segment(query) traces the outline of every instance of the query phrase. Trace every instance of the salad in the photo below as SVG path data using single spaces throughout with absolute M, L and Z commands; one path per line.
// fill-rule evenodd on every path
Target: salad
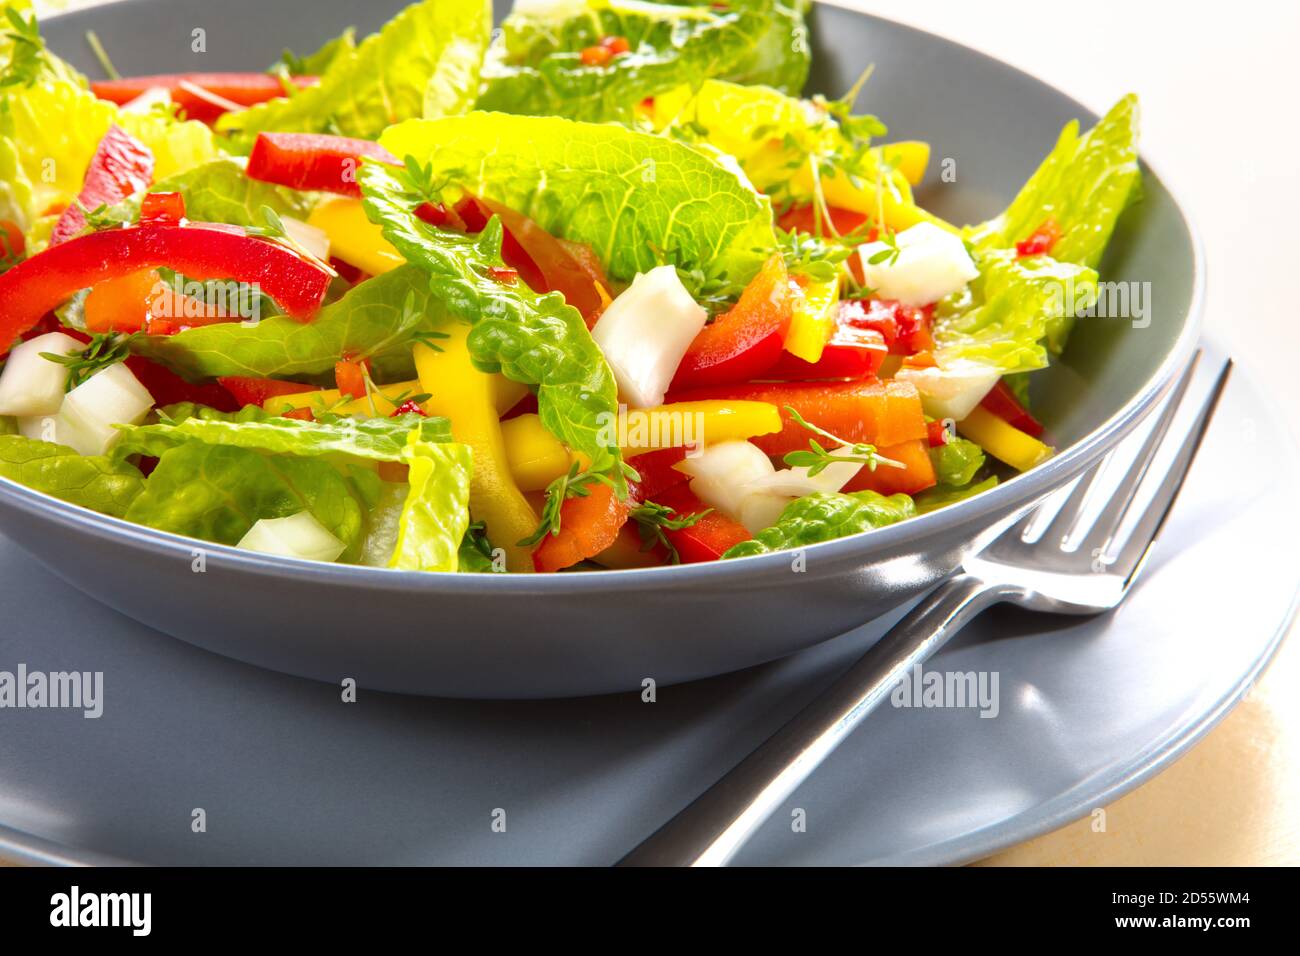
M 1004 213 L 961 228 L 920 207 L 912 194 L 928 169 L 928 144 L 890 140 L 882 120 L 855 110 L 870 72 L 841 99 L 800 98 L 810 65 L 804 0 L 521 0 L 494 37 L 489 3 L 421 0 L 367 38 L 350 31 L 306 56 L 288 52 L 265 72 L 122 77 L 91 34 L 109 80 L 90 81 L 46 49 L 27 0 L 1 0 L 0 86 L 0 476 L 94 511 L 180 535 L 286 557 L 432 572 L 554 572 L 725 560 L 811 544 L 895 523 L 980 493 L 1053 454 L 1028 403 L 1027 380 L 1063 350 L 1074 317 L 1096 297 L 1098 264 L 1120 214 L 1139 192 L 1135 98 L 1124 98 L 1089 132 L 1072 123 Z

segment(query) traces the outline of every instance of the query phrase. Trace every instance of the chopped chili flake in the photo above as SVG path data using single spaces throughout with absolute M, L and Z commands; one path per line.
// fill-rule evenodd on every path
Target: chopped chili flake
M 1062 229 L 1054 219 L 1048 218 L 1026 239 L 1016 244 L 1017 257 L 1024 257 L 1048 254 L 1063 235 Z
M 486 271 L 488 277 L 499 283 L 509 285 L 513 285 L 517 283 L 519 279 L 519 272 L 513 268 L 493 267 L 489 267 Z
M 399 417 L 406 414 L 416 414 L 422 417 L 429 417 L 419 403 L 413 400 L 407 400 L 396 407 L 390 417 Z

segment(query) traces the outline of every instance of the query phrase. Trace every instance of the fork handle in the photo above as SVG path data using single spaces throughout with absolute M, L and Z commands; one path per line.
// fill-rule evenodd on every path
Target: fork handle
M 858 725 L 879 705 L 908 671 L 932 655 L 980 611 L 1003 598 L 1001 590 L 965 572 L 951 578 L 934 590 L 832 685 L 704 793 L 621 860 L 619 866 L 721 866 L 729 861 L 750 836 Z

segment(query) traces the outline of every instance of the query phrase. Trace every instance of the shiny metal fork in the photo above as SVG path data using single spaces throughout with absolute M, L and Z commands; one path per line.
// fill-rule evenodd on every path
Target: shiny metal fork
M 961 571 L 932 592 L 833 685 L 708 790 L 624 858 L 619 865 L 672 866 L 713 866 L 725 864 L 813 770 L 876 708 L 911 669 L 931 656 L 981 611 L 998 602 L 1008 602 L 1032 611 L 1089 616 L 1110 611 L 1121 603 L 1143 565 L 1186 476 L 1227 380 L 1232 362 L 1225 363 L 1167 468 L 1157 475 L 1150 470 L 1194 374 L 1195 358 L 1171 386 L 1164 404 L 1126 473 L 1117 482 L 1098 478 L 1107 473 L 1106 460 L 1020 518 L 965 563 Z M 1155 488 L 1142 514 L 1129 515 L 1144 489 Z M 1122 541 L 1116 537 L 1130 516 L 1136 519 Z M 1050 518 L 1048 504 L 1064 496 L 1063 504 Z M 1086 509 L 1101 502 L 1094 519 L 1086 518 Z M 1026 535 L 1046 520 L 1042 535 Z

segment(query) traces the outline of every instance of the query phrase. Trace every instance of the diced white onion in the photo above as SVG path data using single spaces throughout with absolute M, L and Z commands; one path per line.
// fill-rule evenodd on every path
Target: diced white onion
M 307 510 L 290 516 L 276 519 L 259 519 L 235 546 L 243 549 L 281 556 L 329 562 L 335 561 L 345 548 L 344 544 L 326 528 Z
M 749 490 L 796 497 L 822 492 L 839 492 L 865 465 L 859 462 L 842 461 L 831 464 L 814 476 L 809 475 L 809 468 L 801 466 L 776 470 L 770 475 L 753 482 L 748 486 Z M 847 453 L 848 446 L 828 450 L 831 455 Z
M 672 266 L 661 266 L 637 276 L 631 285 L 608 306 L 592 330 L 592 335 L 612 370 L 622 398 L 630 407 L 643 408 L 660 405 L 683 357 L 692 342 L 705 325 L 707 314 L 690 296 Z
M 781 513 L 793 499 L 787 495 L 752 492 L 743 497 L 736 519 L 753 535 L 776 524 Z
M 960 290 L 980 274 L 960 237 L 930 223 L 922 222 L 896 234 L 895 240 L 898 250 L 897 258 L 871 264 L 870 260 L 881 254 L 893 252 L 888 244 L 879 241 L 860 245 L 859 251 L 865 283 L 879 298 L 895 300 L 909 306 L 925 306 Z
M 774 469 L 768 457 L 756 446 L 746 441 L 730 441 L 710 446 L 697 456 L 685 458 L 676 468 L 692 477 L 690 488 L 705 504 L 742 523 L 742 513 L 746 498 L 753 493 L 746 488 L 753 482 L 772 475 Z
M 66 394 L 58 414 L 56 428 L 59 443 L 67 445 L 83 455 L 97 455 L 105 453 L 118 439 L 120 432 L 113 426 L 119 424 L 139 424 L 153 406 L 152 396 L 123 363 L 108 366 Z
M 939 366 L 920 368 L 901 367 L 895 375 L 895 380 L 913 383 L 920 394 L 925 413 L 933 418 L 960 421 L 966 418 L 997 383 L 1002 374 L 997 368 L 968 360 L 960 359 Z
M 42 357 L 41 353 L 64 355 L 81 352 L 86 346 L 62 332 L 51 332 L 30 339 L 16 346 L 11 352 L 0 376 L 0 415 L 27 416 L 52 415 L 58 411 L 63 400 L 69 371 L 66 366 Z

